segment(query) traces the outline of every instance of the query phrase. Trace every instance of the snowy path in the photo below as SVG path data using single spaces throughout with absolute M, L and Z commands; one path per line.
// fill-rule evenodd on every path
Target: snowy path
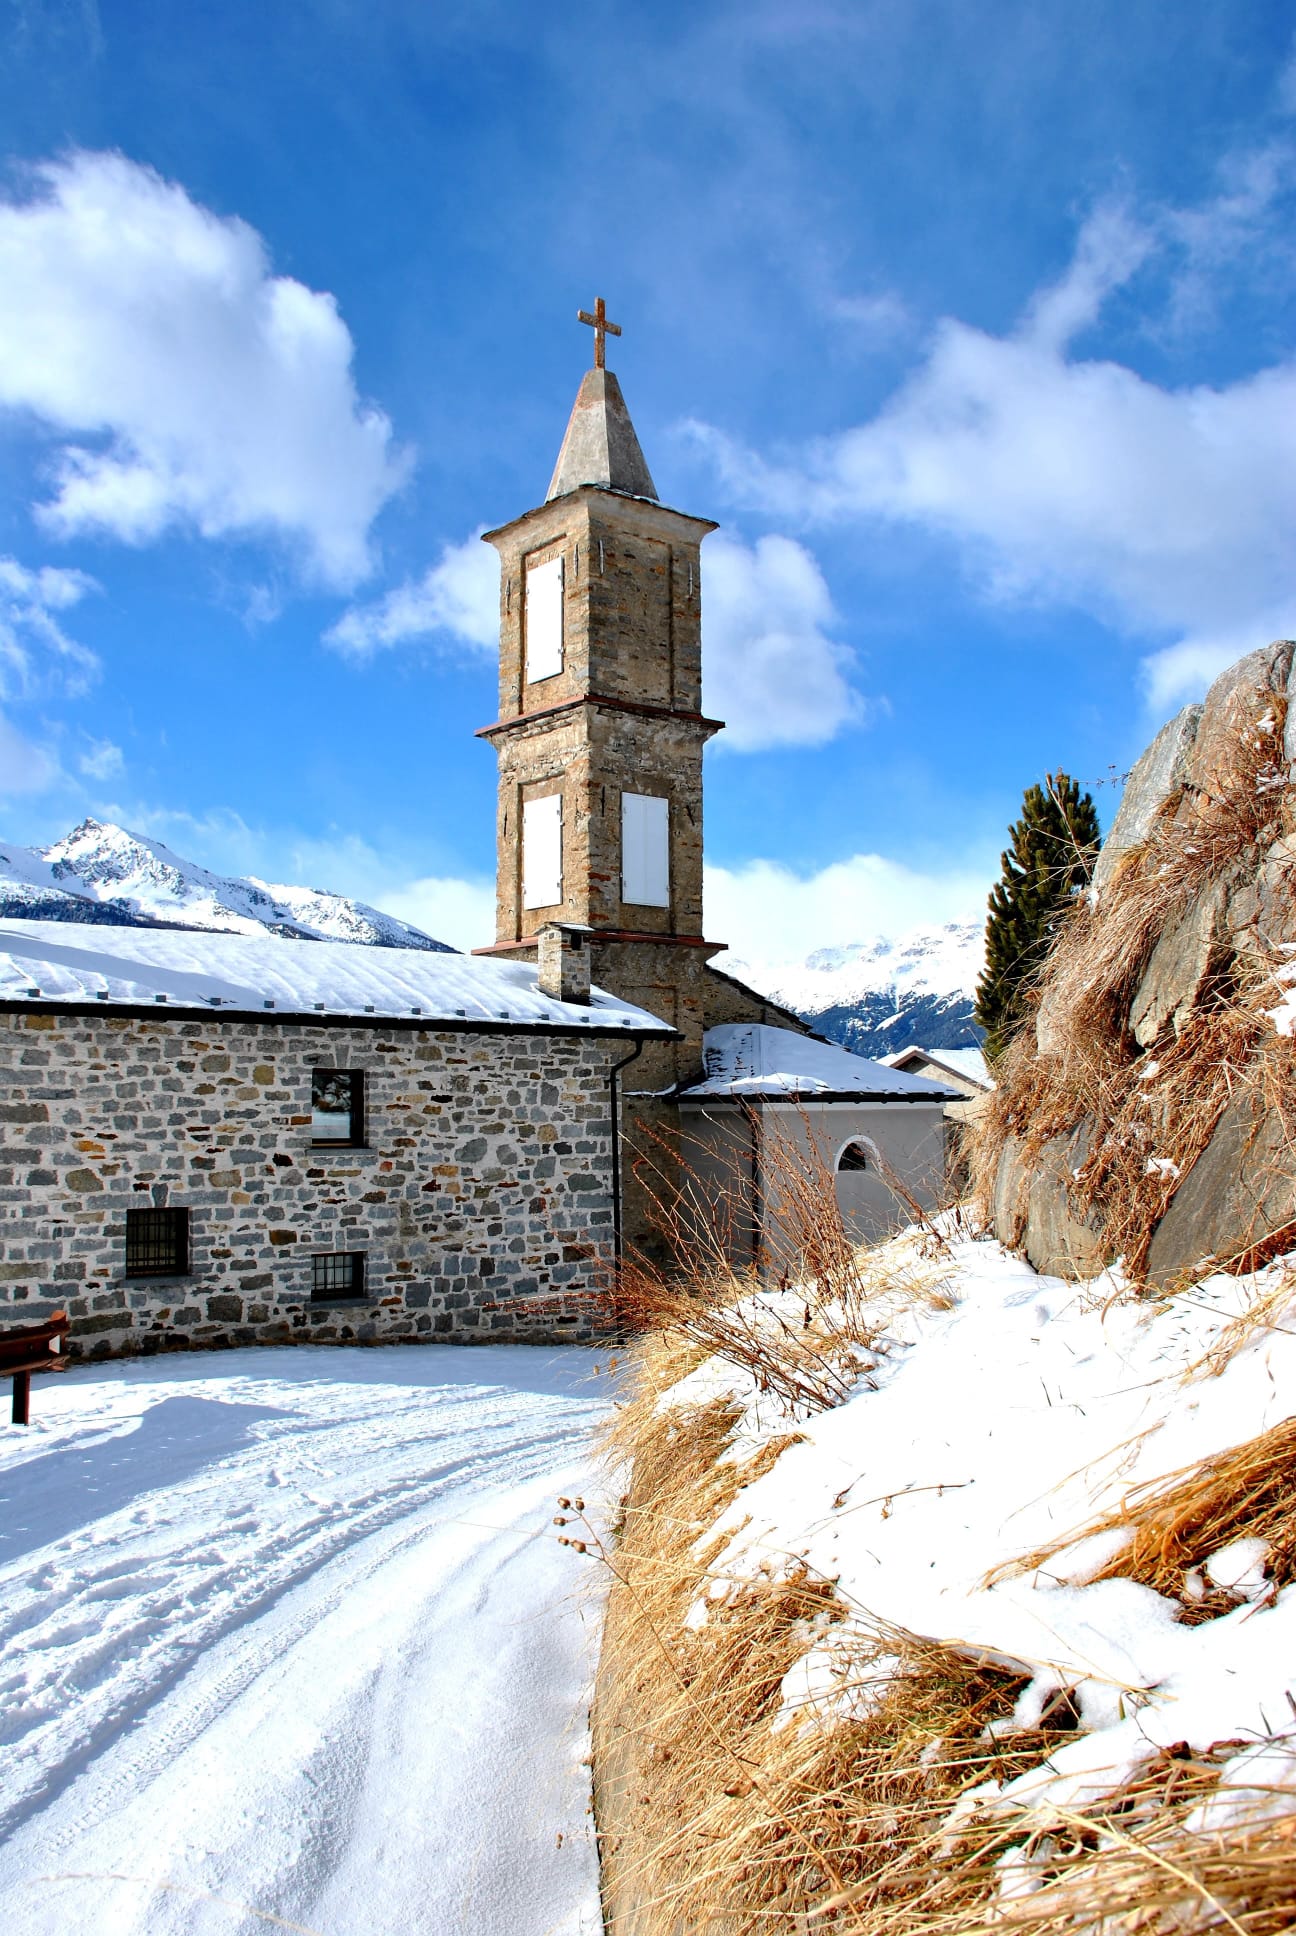
M 601 1928 L 590 1819 L 585 1704 L 596 1621 L 588 1577 L 548 1533 L 556 1495 L 587 1483 L 589 1430 L 607 1413 L 608 1390 L 579 1349 L 307 1348 L 234 1352 L 82 1369 L 36 1383 L 30 1430 L 0 1426 L 0 1924 L 14 1936 L 127 1936 L 302 1929 L 337 1936 L 592 1936 Z

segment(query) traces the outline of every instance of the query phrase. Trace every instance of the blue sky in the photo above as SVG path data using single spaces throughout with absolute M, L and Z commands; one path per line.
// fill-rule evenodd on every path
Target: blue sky
M 0 825 L 11 840 L 47 842 L 88 811 L 159 836 L 206 865 L 362 894 L 465 946 L 491 939 L 494 761 L 472 730 L 494 717 L 491 555 L 474 536 L 541 500 L 591 341 L 574 314 L 601 292 L 626 333 L 611 352 L 663 499 L 720 521 L 704 579 L 707 701 L 733 728 L 708 754 L 708 932 L 770 959 L 979 911 L 1022 788 L 1059 764 L 1093 784 L 1127 768 L 1158 722 L 1239 652 L 1296 628 L 1295 69 L 1290 8 L 1245 0 L 699 4 L 556 9 L 404 0 L 171 4 L 7 1 L 0 31 Z

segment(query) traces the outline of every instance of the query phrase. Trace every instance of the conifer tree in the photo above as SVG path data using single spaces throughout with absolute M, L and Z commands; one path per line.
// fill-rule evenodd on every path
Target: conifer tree
M 1027 1012 L 1026 994 L 1032 978 L 1037 974 L 1062 917 L 1091 879 L 1101 840 L 1093 797 L 1061 770 L 1025 791 L 1021 818 L 1009 827 L 1010 847 L 1001 857 L 1002 875 L 989 896 L 985 968 L 976 992 L 976 1020 L 986 1030 L 985 1053 L 992 1062 L 1000 1055 Z

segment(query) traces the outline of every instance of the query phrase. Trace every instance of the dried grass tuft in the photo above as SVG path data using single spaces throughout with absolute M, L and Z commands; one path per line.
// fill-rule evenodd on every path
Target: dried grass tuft
M 1265 1568 L 1272 1592 L 1296 1579 L 1296 1418 L 1289 1419 L 1255 1438 L 1195 1466 L 1129 1490 L 1116 1509 L 1084 1529 L 1027 1556 L 992 1577 L 1046 1568 L 1057 1555 L 1083 1538 L 1125 1531 L 1130 1539 L 1092 1578 L 1128 1578 L 1180 1602 L 1189 1621 L 1207 1617 L 1237 1603 L 1232 1595 L 1202 1597 L 1199 1589 L 1185 1577 L 1220 1549 L 1243 1537 L 1264 1539 L 1268 1550 Z
M 1223 1324 L 1202 1356 L 1186 1368 L 1182 1378 L 1185 1384 L 1200 1376 L 1219 1376 L 1239 1353 L 1254 1339 L 1265 1333 L 1286 1331 L 1290 1336 L 1296 1328 L 1280 1321 L 1296 1307 L 1296 1272 L 1288 1269 L 1276 1274 L 1272 1283 L 1260 1288 L 1252 1286 L 1246 1308 Z
M 1287 1815 L 1236 1822 L 1225 1831 L 1196 1832 L 1184 1823 L 1182 1805 L 1170 1804 L 1151 1821 L 1131 1828 L 1111 1813 L 1059 1815 L 1054 1839 L 1061 1856 L 1035 1893 L 996 1905 L 993 1922 L 933 1923 L 911 1926 L 951 1936 L 976 1936 L 987 1928 L 1014 1932 L 1014 1936 L 1157 1936 L 1202 1936 L 1203 1932 L 1229 1930 L 1236 1936 L 1275 1936 L 1296 1926 L 1296 1816 Z

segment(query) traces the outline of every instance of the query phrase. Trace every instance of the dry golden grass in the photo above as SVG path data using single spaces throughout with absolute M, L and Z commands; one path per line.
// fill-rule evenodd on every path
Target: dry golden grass
M 771 1441 L 746 1465 L 729 1459 L 738 1412 L 723 1400 L 684 1412 L 662 1409 L 660 1396 L 691 1354 L 656 1337 L 640 1351 L 637 1391 L 614 1425 L 613 1456 L 634 1462 L 615 1547 L 606 1557 L 617 1581 L 605 1642 L 603 1685 L 616 1687 L 615 1725 L 596 1713 L 596 1758 L 603 1832 L 616 1820 L 620 1846 L 605 1845 L 605 1878 L 612 1903 L 634 1900 L 640 1927 L 664 1932 L 794 1930 L 827 1901 L 837 1902 L 825 1927 L 854 1928 L 865 1904 L 925 1899 L 944 1869 L 936 1851 L 948 1810 L 963 1792 L 987 1780 L 1004 1781 L 1034 1765 L 1075 1723 L 1023 1732 L 1008 1742 L 986 1737 L 987 1725 L 1009 1715 L 1024 1678 L 915 1637 L 858 1625 L 827 1582 L 774 1555 L 767 1576 L 734 1584 L 715 1580 L 716 1521 L 749 1482 L 777 1458 L 796 1435 Z M 778 1725 L 783 1679 L 816 1634 L 839 1627 L 846 1633 L 850 1669 L 840 1691 L 855 1717 Z M 688 1611 L 718 1583 L 726 1589 L 702 1626 L 687 1622 Z M 988 1823 L 975 1838 L 995 1851 L 1005 1845 L 1002 1825 Z M 986 1901 L 996 1885 L 993 1868 L 982 1863 L 973 1886 Z
M 1122 860 L 1096 907 L 1077 905 L 1042 968 L 1036 1007 L 1046 1018 L 1043 1043 L 1037 1043 L 1035 1016 L 999 1061 L 997 1089 L 978 1121 L 971 1152 L 974 1188 L 988 1203 L 1002 1152 L 1010 1138 L 1020 1138 L 1028 1169 L 1045 1143 L 1086 1123 L 1090 1142 L 1073 1191 L 1077 1214 L 1097 1219 L 1109 1257 L 1122 1256 L 1130 1279 L 1140 1280 L 1154 1230 L 1181 1180 L 1204 1151 L 1227 1105 L 1238 1095 L 1257 1094 L 1267 1118 L 1282 1125 L 1282 1146 L 1273 1163 L 1289 1172 L 1296 1161 L 1296 1042 L 1275 1034 L 1266 1014 L 1280 996 L 1273 975 L 1287 957 L 1267 940 L 1258 923 L 1221 940 L 1193 1010 L 1143 1055 L 1130 1032 L 1130 1007 L 1158 939 L 1213 892 L 1223 908 L 1232 892 L 1255 881 L 1263 852 L 1296 826 L 1296 803 L 1281 766 L 1285 705 L 1268 694 L 1240 703 L 1229 767 L 1209 776 L 1209 784 L 1168 802 L 1145 845 Z M 1274 886 L 1278 932 L 1296 932 L 1290 875 Z M 1219 1262 L 1226 1268 L 1252 1269 L 1265 1258 L 1254 1248 Z
M 1189 1834 L 1185 1817 L 1216 1784 L 1223 1755 L 1193 1757 L 1183 1746 L 1159 1754 L 1085 1816 L 1047 1806 L 1026 1810 L 971 1793 L 1034 1769 L 1073 1734 L 1078 1717 L 1062 1696 L 1039 1728 L 1003 1731 L 1025 1677 L 946 1646 L 861 1620 L 804 1567 L 773 1557 L 767 1577 L 717 1583 L 715 1521 L 789 1443 L 776 1440 L 747 1466 L 730 1459 L 738 1412 L 724 1401 L 680 1413 L 663 1409 L 659 1400 L 693 1354 L 658 1338 L 640 1355 L 637 1393 L 614 1427 L 617 1456 L 633 1458 L 634 1481 L 610 1563 L 616 1578 L 603 1673 L 605 1711 L 596 1714 L 596 1760 L 611 1936 L 755 1936 L 755 1932 L 853 1931 L 858 1936 L 969 1936 L 984 1929 L 1089 1930 L 1106 1914 L 1111 1932 L 1153 1931 L 1232 1926 L 1266 1936 L 1292 1907 L 1291 1880 L 1274 1853 L 1292 1846 L 1282 1823 L 1224 1837 Z M 848 1669 L 836 1687 L 839 1714 L 780 1715 L 784 1678 L 813 1638 L 839 1632 Z M 1028 1897 L 1001 1894 L 1004 1861 L 1018 1863 L 1033 1886 Z M 1199 1511 L 1200 1539 L 1228 1537 L 1235 1522 Z M 685 1617 L 716 1583 L 726 1588 L 700 1626 Z M 615 1688 L 615 1722 L 605 1706 Z
M 1280 1272 L 1263 1288 L 1252 1287 L 1247 1308 L 1221 1325 L 1204 1354 L 1185 1369 L 1182 1380 L 1186 1384 L 1201 1376 L 1219 1376 L 1246 1345 L 1264 1332 L 1296 1332 L 1296 1322 L 1284 1324 L 1280 1321 L 1286 1316 L 1296 1316 L 1296 1272 L 1289 1269 Z
M 1184 1824 L 1182 1804 L 1171 1803 L 1149 1822 L 1130 1828 L 1117 1815 L 1069 1815 L 1058 1820 L 1058 1846 L 1070 1849 L 1036 1893 L 997 1906 L 991 1929 L 1014 1932 L 1014 1936 L 1190 1936 L 1229 1929 L 1237 1936 L 1275 1936 L 1296 1926 L 1296 1815 L 1244 1821 L 1212 1833 L 1193 1832 Z M 972 1936 L 988 1927 L 984 1921 L 917 1925 L 948 1936 Z
M 1046 1568 L 1051 1560 L 1081 1538 L 1127 1530 L 1129 1542 L 1091 1578 L 1129 1578 L 1181 1603 L 1189 1620 L 1209 1617 L 1235 1601 L 1229 1594 L 1203 1597 L 1184 1577 L 1218 1550 L 1243 1536 L 1263 1539 L 1269 1548 L 1265 1571 L 1274 1591 L 1296 1579 L 1296 1421 L 1295 1417 L 1196 1466 L 1129 1490 L 1116 1509 L 1086 1527 L 999 1570 L 997 1576 Z

